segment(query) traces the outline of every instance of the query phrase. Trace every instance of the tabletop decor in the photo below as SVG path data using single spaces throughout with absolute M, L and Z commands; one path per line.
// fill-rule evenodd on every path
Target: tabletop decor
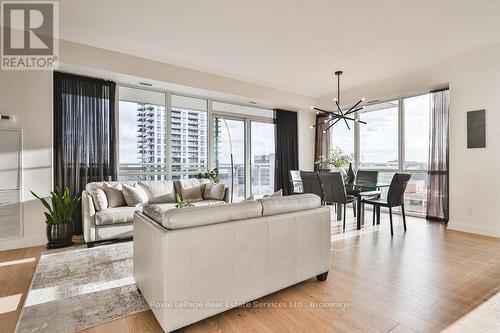
M 325 158 L 324 156 L 320 156 L 319 160 L 315 161 L 315 164 L 319 165 L 326 169 L 329 169 L 334 172 L 341 172 L 345 179 L 346 175 L 346 171 L 345 170 L 352 161 L 352 157 L 350 154 L 346 154 L 341 148 L 337 147 L 331 150 L 329 158 Z

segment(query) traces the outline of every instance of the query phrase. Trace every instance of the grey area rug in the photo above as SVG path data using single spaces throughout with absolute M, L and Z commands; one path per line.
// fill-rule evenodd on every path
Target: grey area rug
M 85 247 L 74 247 L 57 251 L 46 251 L 41 257 L 37 266 L 27 298 L 24 305 L 15 332 L 42 332 L 61 333 L 74 332 L 135 313 L 148 310 L 149 306 L 143 297 L 138 293 L 133 277 L 133 251 L 132 242 L 99 246 L 89 249 Z

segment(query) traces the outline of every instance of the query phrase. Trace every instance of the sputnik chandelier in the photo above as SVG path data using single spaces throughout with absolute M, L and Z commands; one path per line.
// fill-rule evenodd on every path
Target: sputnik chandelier
M 323 124 L 329 124 L 321 133 L 326 134 L 328 130 L 332 128 L 335 124 L 343 119 L 347 127 L 350 131 L 350 127 L 348 121 L 358 122 L 360 123 L 367 124 L 367 123 L 351 116 L 352 117 L 347 117 L 365 108 L 365 106 L 358 106 L 365 101 L 365 98 L 362 98 L 348 110 L 344 112 L 344 111 L 340 105 L 340 76 L 344 73 L 341 71 L 336 71 L 335 74 L 337 77 L 338 88 L 337 93 L 337 97 L 333 99 L 337 107 L 337 111 L 330 111 L 322 109 L 315 107 L 311 107 L 311 109 L 316 110 L 316 115 L 322 115 L 327 118 L 318 122 L 314 125 L 310 126 L 311 130 Z

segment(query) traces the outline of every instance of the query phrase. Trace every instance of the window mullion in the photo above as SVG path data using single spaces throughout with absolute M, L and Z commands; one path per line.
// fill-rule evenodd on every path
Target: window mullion
M 167 179 L 172 179 L 173 174 L 172 173 L 172 144 L 171 140 L 172 128 L 171 130 L 172 119 L 171 115 L 172 115 L 171 109 L 172 105 L 171 100 L 171 93 L 167 91 L 166 96 L 166 120 L 165 124 L 166 128 L 165 130 L 166 136 L 166 175 Z
M 398 164 L 398 171 L 402 171 L 404 167 L 405 153 L 405 130 L 404 123 L 405 125 L 404 105 L 404 101 L 401 97 L 401 99 L 399 99 L 399 115 L 398 130 L 399 142 L 398 147 L 399 151 Z

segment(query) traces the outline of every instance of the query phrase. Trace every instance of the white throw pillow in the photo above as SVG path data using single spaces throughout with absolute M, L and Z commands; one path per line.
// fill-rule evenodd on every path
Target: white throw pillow
M 283 196 L 283 192 L 282 189 L 279 190 L 273 193 L 268 195 L 264 195 L 263 197 L 265 198 L 272 197 L 281 197 Z
M 105 193 L 102 189 L 98 188 L 93 188 L 90 190 L 90 194 L 92 198 L 94 205 L 96 211 L 100 211 L 108 208 L 108 201 Z
M 139 182 L 139 186 L 146 192 L 148 199 L 149 204 L 163 203 L 176 203 L 175 196 L 175 192 L 174 188 L 173 181 L 169 180 L 159 180 L 157 181 L 143 181 Z
M 207 185 L 205 184 L 200 185 L 200 182 L 196 179 L 193 178 L 189 179 L 182 179 L 178 181 L 180 193 L 179 193 L 185 201 L 202 201 L 203 199 L 202 192 L 203 194 L 203 188 Z
M 102 189 L 105 193 L 107 198 L 109 208 L 119 207 L 123 206 L 127 206 L 125 199 L 122 192 L 122 185 L 120 184 L 112 185 L 106 182 L 104 182 Z
M 148 202 L 148 198 L 147 194 L 143 188 L 137 184 L 133 185 L 135 186 L 130 186 L 126 184 L 123 184 L 122 192 L 126 202 L 128 206 L 133 207 L 142 206 L 146 203 Z
M 207 183 L 204 190 L 204 194 L 203 196 L 205 200 L 224 200 L 225 190 L 225 185 L 221 183 L 216 184 L 212 183 Z

